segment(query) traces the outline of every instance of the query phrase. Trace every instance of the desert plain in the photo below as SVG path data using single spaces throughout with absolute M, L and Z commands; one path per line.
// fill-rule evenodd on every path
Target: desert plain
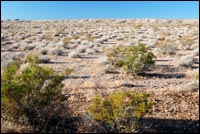
M 72 68 L 73 72 L 62 82 L 64 84 L 63 93 L 70 95 L 70 106 L 73 110 L 75 115 L 82 114 L 86 111 L 92 100 L 96 95 L 107 94 L 120 91 L 142 92 L 148 92 L 152 100 L 156 103 L 151 112 L 145 116 L 144 121 L 153 123 L 152 128 L 152 132 L 199 132 L 199 81 L 196 77 L 199 72 L 199 19 L 190 20 L 172 19 L 82 19 L 80 20 L 32 20 L 28 21 L 18 20 L 9 20 L 1 21 L 1 68 L 6 67 L 11 61 L 19 60 L 23 61 L 27 54 L 40 54 L 41 66 L 47 66 L 53 69 L 57 72 L 63 72 L 65 68 Z M 131 75 L 126 73 L 122 70 L 116 70 L 110 66 L 104 64 L 106 61 L 106 57 L 103 51 L 105 47 L 111 47 L 115 45 L 123 45 L 127 46 L 131 44 L 137 45 L 138 41 L 149 47 L 151 52 L 156 56 L 155 60 L 155 66 L 153 67 L 143 75 Z M 21 68 L 26 66 L 25 61 Z

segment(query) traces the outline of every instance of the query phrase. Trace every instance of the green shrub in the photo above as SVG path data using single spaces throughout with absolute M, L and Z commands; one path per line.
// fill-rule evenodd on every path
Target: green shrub
M 52 69 L 45 67 L 41 67 L 37 64 L 38 60 L 38 56 L 32 56 L 28 55 L 27 60 L 29 62 L 29 66 L 20 72 L 18 70 L 21 65 L 17 62 L 11 63 L 4 71 L 1 76 L 1 98 L 2 104 L 1 102 L 2 109 L 1 107 L 2 114 L 12 121 L 22 124 L 27 124 L 32 126 L 38 129 L 44 129 L 45 126 L 48 126 L 48 120 L 50 119 L 50 115 L 53 116 L 53 104 L 60 106 L 66 101 L 69 97 L 62 94 L 61 90 L 63 86 L 61 82 L 65 77 L 61 75 L 56 75 Z M 66 114 L 69 109 L 65 109 Z
M 99 122 L 103 122 L 107 124 L 107 132 L 136 132 L 134 131 L 140 127 L 140 126 L 138 122 L 139 118 L 143 116 L 149 112 L 151 110 L 154 103 L 153 102 L 148 100 L 147 97 L 148 99 L 149 94 L 143 93 L 134 93 L 129 92 L 125 93 L 118 93 L 110 94 L 110 95 L 106 97 L 98 96 L 93 100 L 92 104 L 89 108 L 88 112 L 95 120 Z
M 131 45 L 129 46 L 115 46 L 111 48 L 105 48 L 104 51 L 110 64 L 116 67 L 118 67 L 122 68 L 129 73 L 136 74 L 138 74 L 143 73 L 143 72 L 148 70 L 154 63 L 153 58 L 155 58 L 155 56 L 153 53 L 149 52 L 147 47 L 140 43 L 139 42 L 138 46 Z

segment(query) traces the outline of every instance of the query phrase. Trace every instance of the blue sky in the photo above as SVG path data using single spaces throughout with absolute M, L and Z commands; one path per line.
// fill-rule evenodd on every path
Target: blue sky
M 1 4 L 1 20 L 10 19 L 15 19 L 36 20 L 40 20 L 63 19 L 75 19 L 98 18 L 125 18 L 129 19 L 134 18 L 163 18 L 172 19 L 176 18 L 183 19 L 197 19 L 199 15 L 199 1 L 176 1 L 178 2 L 170 1 L 164 1 L 159 2 L 153 1 L 141 1 L 143 2 L 135 1 L 111 1 L 109 2 L 103 1 L 48 1 L 38 2 L 40 1 L 29 1 L 25 2 L 21 1 L 2 1 Z

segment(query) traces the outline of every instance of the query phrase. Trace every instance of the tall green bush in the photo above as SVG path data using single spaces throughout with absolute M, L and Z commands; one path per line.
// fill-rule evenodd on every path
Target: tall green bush
M 63 95 L 61 91 L 64 85 L 60 82 L 64 79 L 64 75 L 57 75 L 52 69 L 45 67 L 41 67 L 37 64 L 38 62 L 38 56 L 28 56 L 27 59 L 30 65 L 20 72 L 19 71 L 20 63 L 16 62 L 11 63 L 3 72 L 1 76 L 1 102 L 2 100 L 1 107 L 2 115 L 6 116 L 8 120 L 9 119 L 17 123 L 27 124 L 31 125 L 36 128 L 43 128 L 48 122 L 49 116 L 51 113 L 51 111 L 48 111 L 50 105 L 53 104 L 59 105 L 68 100 L 68 96 Z M 68 110 L 66 108 L 66 113 Z

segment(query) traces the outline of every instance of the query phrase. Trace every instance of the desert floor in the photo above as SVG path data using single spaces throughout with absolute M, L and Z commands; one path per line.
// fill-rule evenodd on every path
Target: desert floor
M 64 83 L 63 93 L 70 94 L 70 105 L 77 115 L 85 113 L 92 100 L 96 95 L 105 94 L 121 91 L 126 91 L 139 92 L 144 91 L 150 93 L 151 97 L 156 103 L 151 113 L 144 117 L 144 121 L 153 123 L 152 128 L 152 132 L 199 132 L 199 85 L 195 85 L 198 80 L 194 77 L 199 71 L 199 55 L 197 52 L 199 49 L 199 20 L 171 20 L 153 19 L 113 20 L 106 20 L 88 19 L 86 20 L 68 20 L 46 21 L 5 21 L 1 22 L 1 67 L 5 66 L 10 62 L 18 58 L 23 58 L 30 52 L 38 52 L 44 57 L 49 59 L 48 63 L 41 63 L 40 66 L 47 66 L 52 68 L 58 72 L 63 72 L 65 68 L 73 68 L 73 72 L 65 78 Z M 155 60 L 155 65 L 152 69 L 142 76 L 126 74 L 122 71 L 114 71 L 110 73 L 105 72 L 105 65 L 102 64 L 104 57 L 103 48 L 119 44 L 122 45 L 137 44 L 137 40 L 149 47 L 156 56 Z M 175 54 L 162 54 L 157 48 L 157 44 L 164 40 L 170 40 L 169 43 L 176 47 Z M 181 58 L 188 55 L 193 55 L 193 64 L 189 67 L 180 66 Z M 190 42 L 184 46 L 180 39 L 186 37 Z M 79 56 L 75 57 L 69 56 L 73 52 Z M 83 48 L 82 52 L 79 50 Z M 45 50 L 46 54 L 43 53 Z

